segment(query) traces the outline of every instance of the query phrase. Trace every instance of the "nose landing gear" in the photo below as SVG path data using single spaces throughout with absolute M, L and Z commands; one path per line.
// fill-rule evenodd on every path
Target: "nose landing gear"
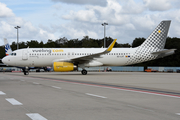
M 29 69 L 30 68 L 26 67 L 22 69 L 24 70 L 23 71 L 24 75 L 29 75 Z

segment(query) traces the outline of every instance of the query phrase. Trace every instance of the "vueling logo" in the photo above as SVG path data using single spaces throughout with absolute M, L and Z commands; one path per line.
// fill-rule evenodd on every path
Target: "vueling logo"
M 52 49 L 52 52 L 65 52 L 61 49 Z

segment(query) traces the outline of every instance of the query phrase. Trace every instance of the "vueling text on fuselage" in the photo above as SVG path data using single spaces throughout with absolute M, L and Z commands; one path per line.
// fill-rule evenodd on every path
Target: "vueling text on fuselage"
M 47 53 L 56 52 L 65 52 L 61 49 L 41 49 L 37 50 L 31 50 L 34 52 L 49 52 Z

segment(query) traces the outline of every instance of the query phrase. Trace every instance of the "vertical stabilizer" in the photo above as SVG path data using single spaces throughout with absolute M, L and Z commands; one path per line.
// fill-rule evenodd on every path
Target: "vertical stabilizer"
M 135 53 L 130 58 L 127 62 L 126 65 L 134 64 L 148 61 L 153 60 L 159 57 L 159 54 L 153 54 L 163 50 L 165 45 L 167 36 L 169 29 L 171 21 L 162 21 L 155 29 L 150 35 L 139 47 L 135 48 Z
M 167 36 L 169 29 L 169 28 L 171 21 L 162 21 L 155 29 L 150 35 L 144 42 L 140 47 L 148 47 L 160 49 L 164 49 L 164 48 L 166 41 Z
M 6 56 L 12 53 L 12 51 L 10 46 L 6 38 L 4 38 L 5 51 Z

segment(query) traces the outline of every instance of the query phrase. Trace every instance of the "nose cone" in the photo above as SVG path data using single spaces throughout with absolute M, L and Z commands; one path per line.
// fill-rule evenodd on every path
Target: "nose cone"
M 6 64 L 7 64 L 7 57 L 4 57 L 2 60 L 3 63 Z

